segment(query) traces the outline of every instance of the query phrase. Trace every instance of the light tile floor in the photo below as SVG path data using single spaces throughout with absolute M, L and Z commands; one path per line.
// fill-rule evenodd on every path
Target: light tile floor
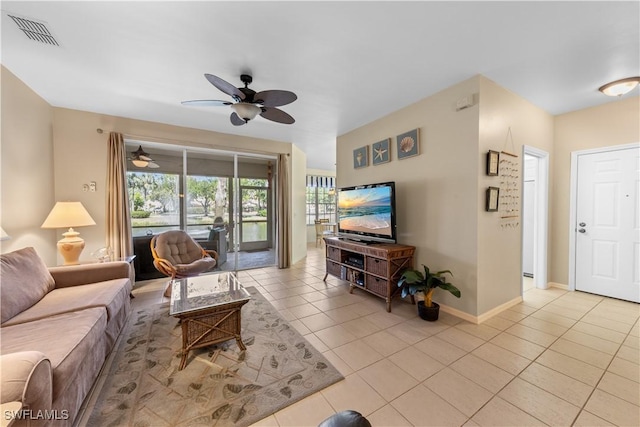
M 357 290 L 349 295 L 347 283 L 330 277 L 323 283 L 325 271 L 323 250 L 310 245 L 306 259 L 289 269 L 267 268 L 240 272 L 239 276 L 244 286 L 255 286 L 346 378 L 258 422 L 254 426 L 315 426 L 331 414 L 347 409 L 358 410 L 376 426 L 426 426 L 430 425 L 507 426 L 552 425 L 599 426 L 605 425 L 640 426 L 640 305 L 578 292 L 570 292 L 553 288 L 547 290 L 529 289 L 524 296 L 524 302 L 479 325 L 471 324 L 441 311 L 438 322 L 426 322 L 417 317 L 415 306 L 401 300 L 394 300 L 391 313 L 386 313 L 384 300 Z M 136 284 L 134 306 L 163 302 L 164 283 L 150 281 Z

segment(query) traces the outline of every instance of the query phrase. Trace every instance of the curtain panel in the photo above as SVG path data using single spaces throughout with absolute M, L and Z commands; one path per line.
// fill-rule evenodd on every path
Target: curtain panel
M 286 268 L 290 267 L 291 259 L 291 209 L 290 211 L 291 201 L 288 164 L 288 155 L 284 154 L 280 154 L 278 158 L 277 193 L 277 217 L 276 221 L 277 237 L 277 262 L 279 268 Z
M 131 224 L 126 176 L 126 154 L 124 140 L 122 133 L 111 132 L 109 135 L 106 186 L 107 193 L 106 200 L 106 244 L 112 251 L 115 259 L 133 255 Z

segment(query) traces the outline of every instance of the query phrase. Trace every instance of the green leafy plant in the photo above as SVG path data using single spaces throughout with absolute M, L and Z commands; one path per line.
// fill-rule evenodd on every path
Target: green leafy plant
M 423 264 L 424 269 L 424 273 L 415 269 L 408 269 L 404 270 L 398 282 L 398 286 L 402 288 L 401 292 L 403 298 L 409 295 L 414 295 L 418 292 L 423 292 L 425 299 L 425 307 L 432 307 L 432 297 L 436 288 L 441 288 L 448 291 L 456 297 L 460 298 L 461 294 L 460 290 L 452 284 L 446 281 L 445 273 L 453 276 L 450 270 L 444 270 L 432 273 L 428 267 Z
M 149 218 L 152 212 L 140 210 L 133 210 L 135 211 L 131 211 L 131 218 Z

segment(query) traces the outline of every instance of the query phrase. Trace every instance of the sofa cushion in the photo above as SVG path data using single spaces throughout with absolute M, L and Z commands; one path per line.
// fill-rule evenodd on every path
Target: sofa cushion
M 95 283 L 54 289 L 42 298 L 37 304 L 18 314 L 3 324 L 2 327 L 43 319 L 55 315 L 96 307 L 106 308 L 107 316 L 107 321 L 114 317 L 125 304 L 125 300 L 129 298 L 129 279 L 116 279 Z
M 43 352 L 50 361 L 53 372 L 53 398 L 54 402 L 72 383 L 81 382 L 79 375 L 91 375 L 91 382 L 96 378 L 106 356 L 104 340 L 107 317 L 105 308 L 92 308 L 84 310 L 62 314 L 44 319 L 12 326 L 3 326 L 0 330 L 0 353 L 4 354 L 27 350 Z
M 32 247 L 28 247 L 9 253 L 0 255 L 0 275 L 2 279 L 2 286 L 0 286 L 0 324 L 4 322 L 37 303 L 49 292 L 54 289 L 54 281 L 45 264 Z

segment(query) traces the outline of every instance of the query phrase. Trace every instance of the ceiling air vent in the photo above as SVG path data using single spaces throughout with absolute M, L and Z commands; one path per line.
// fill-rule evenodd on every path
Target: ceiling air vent
M 29 39 L 47 44 L 57 46 L 59 46 L 59 44 L 44 23 L 39 22 L 32 20 L 9 14 L 6 15 L 10 17 Z

